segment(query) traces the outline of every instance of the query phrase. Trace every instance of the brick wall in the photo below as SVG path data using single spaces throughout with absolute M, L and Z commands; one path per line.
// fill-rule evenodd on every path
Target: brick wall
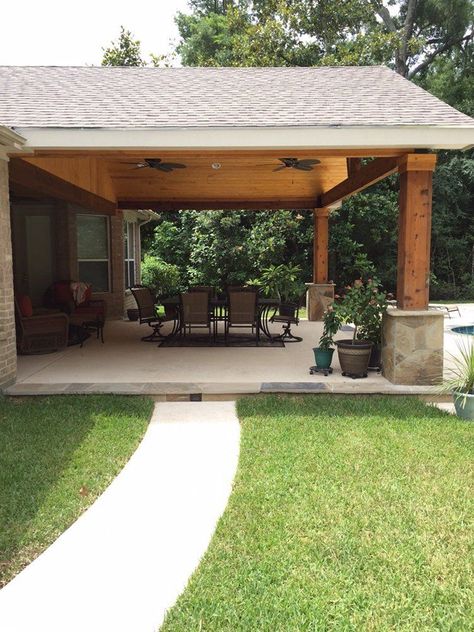
M 12 248 L 11 239 L 10 212 L 8 174 L 8 162 L 0 157 L 0 389 L 12 383 L 16 376 L 16 345 L 13 294 Z

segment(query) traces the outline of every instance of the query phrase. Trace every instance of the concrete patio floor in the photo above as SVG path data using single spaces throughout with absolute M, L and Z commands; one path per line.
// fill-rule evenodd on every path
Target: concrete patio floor
M 84 344 L 83 348 L 75 346 L 54 354 L 18 357 L 18 382 L 6 391 L 12 395 L 107 392 L 138 394 L 150 394 L 165 397 L 188 398 L 190 394 L 200 394 L 204 398 L 219 395 L 233 395 L 241 393 L 280 392 L 309 392 L 434 394 L 436 387 L 395 386 L 376 372 L 369 372 L 368 378 L 355 380 L 341 376 L 336 352 L 333 361 L 334 372 L 331 376 L 309 375 L 309 367 L 314 364 L 313 349 L 321 334 L 323 324 L 304 320 L 300 322 L 296 332 L 304 338 L 301 343 L 288 343 L 283 347 L 160 347 L 155 343 L 144 343 L 139 338 L 149 332 L 149 327 L 128 321 L 110 321 L 106 323 L 104 345 L 92 335 Z M 448 366 L 450 353 L 455 351 L 457 341 L 466 337 L 451 333 L 452 326 L 474 323 L 474 304 L 460 306 L 461 318 L 445 318 L 445 348 Z M 336 338 L 349 338 L 351 331 L 341 331 Z M 272 330 L 277 333 L 280 329 L 275 325 Z

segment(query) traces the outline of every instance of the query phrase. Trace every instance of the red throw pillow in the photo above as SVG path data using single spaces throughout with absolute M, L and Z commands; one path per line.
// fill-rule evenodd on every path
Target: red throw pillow
M 72 293 L 70 287 L 70 281 L 59 281 L 54 284 L 54 299 L 55 303 L 59 305 L 64 304 L 68 304 L 72 299 Z
M 83 303 L 88 304 L 90 301 L 92 297 L 92 286 L 90 285 L 88 285 L 87 289 L 84 296 L 84 300 Z
M 18 295 L 17 300 L 20 312 L 23 317 L 30 317 L 33 315 L 33 311 L 32 302 L 30 297 L 26 295 Z

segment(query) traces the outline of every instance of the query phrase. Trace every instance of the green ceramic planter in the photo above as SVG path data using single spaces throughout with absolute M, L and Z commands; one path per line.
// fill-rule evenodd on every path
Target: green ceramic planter
M 474 394 L 470 394 L 455 392 L 453 394 L 454 403 L 457 416 L 463 419 L 467 420 L 474 421 Z
M 318 368 L 325 369 L 329 369 L 331 365 L 334 349 L 327 349 L 327 350 L 319 348 L 313 348 L 314 355 L 315 359 L 315 363 Z

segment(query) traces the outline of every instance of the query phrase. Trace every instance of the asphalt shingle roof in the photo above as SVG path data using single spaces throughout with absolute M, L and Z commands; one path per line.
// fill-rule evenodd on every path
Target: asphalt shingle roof
M 0 125 L 21 128 L 116 128 L 269 127 L 441 125 L 474 127 L 474 121 L 387 68 L 379 66 L 363 67 L 275 68 L 188 68 L 72 67 L 0 67 Z

